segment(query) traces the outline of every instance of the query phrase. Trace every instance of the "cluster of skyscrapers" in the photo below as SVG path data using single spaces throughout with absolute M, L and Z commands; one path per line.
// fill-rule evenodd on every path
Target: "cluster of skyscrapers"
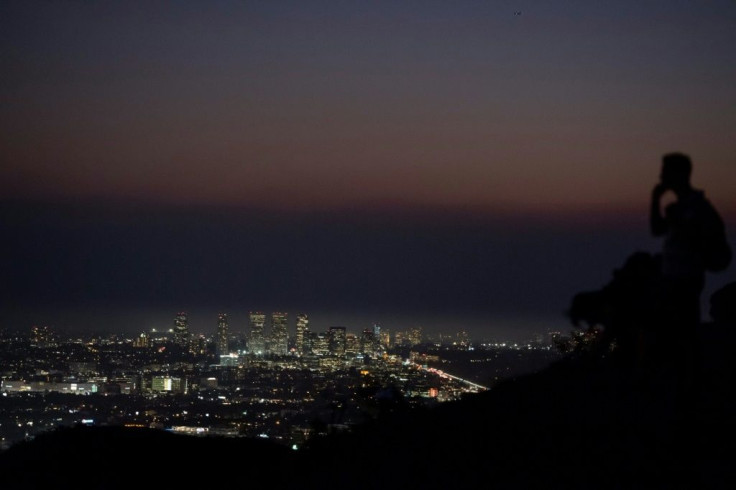
M 383 329 L 377 324 L 365 329 L 358 335 L 348 332 L 344 326 L 331 326 L 325 331 L 311 331 L 309 325 L 309 318 L 307 314 L 301 313 L 296 315 L 295 330 L 291 336 L 289 329 L 289 315 L 285 312 L 273 312 L 269 315 L 260 311 L 250 311 L 248 318 L 248 324 L 245 333 L 234 334 L 231 330 L 227 313 L 218 313 L 214 343 L 216 354 L 220 356 L 228 355 L 234 352 L 259 356 L 270 355 L 282 356 L 289 355 L 343 355 L 353 353 L 375 353 L 392 346 L 403 345 L 413 346 L 422 342 L 422 328 L 413 328 L 403 332 L 396 332 L 392 341 L 389 331 Z M 175 317 L 173 330 L 173 342 L 183 350 L 195 353 L 201 348 L 199 337 L 192 334 L 186 312 L 178 312 Z

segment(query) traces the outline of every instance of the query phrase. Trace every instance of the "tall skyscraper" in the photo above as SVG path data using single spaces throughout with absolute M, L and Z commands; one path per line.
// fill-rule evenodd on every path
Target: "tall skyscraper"
M 274 312 L 271 316 L 271 336 L 272 342 L 271 353 L 278 355 L 286 355 L 288 352 L 288 330 L 287 328 L 288 314 L 283 312 Z
M 423 336 L 421 327 L 414 327 L 409 329 L 408 334 L 411 346 L 415 346 L 421 344 Z
M 329 351 L 331 355 L 342 356 L 345 354 L 346 346 L 346 328 L 339 326 L 334 326 L 329 328 L 328 334 L 329 340 Z
M 319 356 L 325 356 L 329 354 L 329 336 L 327 332 L 308 332 L 307 337 L 309 338 L 308 342 L 309 346 L 308 350 L 311 351 L 311 354 Z
M 189 328 L 187 313 L 185 312 L 180 312 L 175 316 L 173 333 L 174 337 L 174 343 L 183 349 L 188 350 L 191 336 Z
M 307 333 L 309 330 L 308 326 L 309 322 L 307 315 L 302 313 L 297 315 L 296 320 L 296 328 L 295 345 L 296 351 L 298 355 L 305 355 L 305 345 Z
M 374 329 L 372 328 L 367 328 L 362 331 L 361 342 L 361 353 L 373 355 L 376 350 L 377 350 L 378 344 Z
M 229 335 L 228 318 L 226 313 L 221 313 L 218 315 L 217 328 L 217 356 L 225 355 L 229 354 Z
M 347 333 L 346 336 L 345 349 L 345 353 L 351 355 L 356 355 L 360 353 L 360 341 L 357 335 L 353 333 Z
M 261 355 L 265 354 L 265 337 L 264 333 L 265 325 L 265 314 L 261 312 L 250 312 L 249 316 L 250 334 L 250 338 L 248 344 L 248 351 L 251 353 Z
M 391 344 L 391 336 L 389 330 L 385 329 L 380 330 L 379 339 L 379 344 L 385 349 L 386 349 L 390 348 Z

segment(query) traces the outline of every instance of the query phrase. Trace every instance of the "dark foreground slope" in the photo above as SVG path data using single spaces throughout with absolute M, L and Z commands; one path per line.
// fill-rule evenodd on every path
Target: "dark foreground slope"
M 23 488 L 65 489 L 206 488 L 221 483 L 232 483 L 249 481 L 255 473 L 269 474 L 278 489 L 287 483 L 288 478 L 281 470 L 281 463 L 290 464 L 291 451 L 266 441 L 245 439 L 198 437 L 175 434 L 161 430 L 117 427 L 80 427 L 64 428 L 37 436 L 33 441 L 15 445 L 0 456 L 0 489 Z
M 397 415 L 391 424 L 376 425 L 354 436 L 322 441 L 324 445 L 316 454 L 331 453 L 331 464 L 340 468 L 338 488 L 348 488 L 354 476 L 369 467 L 379 471 L 369 488 L 572 488 L 589 489 L 612 488 L 671 489 L 736 488 L 731 469 L 735 447 L 736 425 L 732 370 L 712 373 L 717 363 L 709 361 L 708 376 L 695 400 L 688 401 L 677 395 L 675 379 L 666 372 L 655 372 L 649 378 L 621 370 L 605 360 L 598 362 L 584 359 L 561 362 L 543 372 L 514 381 L 456 404 L 448 404 L 410 417 Z
M 591 357 L 569 358 L 537 374 L 501 384 L 494 390 L 422 411 L 404 411 L 399 404 L 378 421 L 346 435 L 317 439 L 308 448 L 296 452 L 264 441 L 186 437 L 160 431 L 84 427 L 57 431 L 16 446 L 2 455 L 0 462 L 1 488 L 215 488 L 221 486 L 287 488 L 572 488 L 671 489 L 736 488 L 731 472 L 736 437 L 736 404 L 732 395 L 734 376 L 733 329 L 710 324 L 703 326 L 704 364 L 701 387 L 690 400 L 679 396 L 673 371 L 663 368 L 640 372 L 622 368 L 610 358 Z

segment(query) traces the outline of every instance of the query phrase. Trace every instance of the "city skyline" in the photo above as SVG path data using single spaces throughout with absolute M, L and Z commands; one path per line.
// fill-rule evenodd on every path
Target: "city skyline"
M 424 342 L 436 341 L 440 339 L 461 338 L 477 342 L 534 342 L 553 333 L 562 333 L 561 329 L 555 329 L 542 321 L 529 323 L 526 328 L 512 329 L 513 335 L 488 334 L 494 329 L 480 328 L 475 325 L 454 324 L 445 318 L 429 324 L 429 329 L 415 320 L 393 317 L 389 323 L 390 327 L 381 322 L 362 323 L 358 321 L 344 321 L 346 316 L 327 315 L 314 317 L 307 313 L 292 314 L 286 311 L 243 311 L 235 314 L 219 311 L 215 314 L 199 311 L 193 315 L 185 309 L 169 315 L 168 323 L 163 320 L 142 326 L 134 325 L 122 330 L 100 328 L 93 330 L 58 324 L 36 324 L 27 329 L 6 329 L 3 333 L 24 336 L 42 329 L 52 335 L 79 336 L 83 338 L 115 337 L 136 339 L 139 335 L 153 336 L 157 335 L 168 336 L 172 342 L 183 346 L 201 336 L 211 340 L 218 352 L 226 352 L 227 343 L 237 339 L 250 342 L 255 338 L 258 343 L 273 344 L 275 337 L 274 316 L 283 317 L 289 345 L 295 347 L 298 354 L 299 338 L 308 333 L 327 333 L 332 329 L 344 329 L 346 333 L 354 335 L 377 330 L 390 337 L 406 335 L 408 331 L 420 331 Z M 254 333 L 254 318 L 262 318 L 255 322 L 260 328 Z

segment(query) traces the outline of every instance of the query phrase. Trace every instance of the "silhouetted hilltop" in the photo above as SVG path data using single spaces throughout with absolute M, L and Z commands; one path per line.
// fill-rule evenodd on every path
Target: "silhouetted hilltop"
M 672 383 L 665 374 L 647 383 L 635 380 L 605 361 L 578 359 L 559 362 L 543 372 L 500 384 L 494 390 L 421 411 L 398 408 L 378 421 L 348 434 L 318 439 L 306 450 L 297 452 L 260 440 L 189 437 L 153 430 L 106 427 L 66 429 L 40 436 L 35 441 L 18 445 L 3 455 L 0 466 L 6 488 L 126 488 L 143 483 L 165 485 L 170 488 L 266 481 L 279 488 L 303 484 L 307 488 L 442 488 L 446 487 L 533 488 L 728 488 L 734 436 L 734 404 L 730 394 L 730 380 L 714 374 L 708 385 L 723 387 L 702 397 L 691 412 L 680 410 Z
M 71 428 L 64 428 L 37 436 L 33 441 L 20 443 L 0 455 L 0 473 L 2 477 L 2 488 L 27 488 L 131 489 L 139 486 L 160 485 L 164 488 L 197 488 L 217 482 L 242 482 L 257 472 L 270 475 L 275 485 L 280 486 L 289 480 L 282 470 L 282 464 L 291 464 L 292 451 L 282 446 L 263 440 L 217 437 L 198 437 L 176 434 L 156 429 L 78 426 Z
M 692 398 L 679 394 L 675 374 L 665 366 L 654 366 L 644 370 L 626 368 L 612 356 L 593 354 L 571 355 L 538 373 L 503 382 L 489 391 L 425 409 L 409 409 L 398 400 L 385 400 L 384 416 L 351 432 L 316 439 L 297 452 L 262 440 L 189 437 L 156 430 L 78 427 L 41 435 L 31 442 L 16 445 L 0 457 L 3 488 L 128 488 L 137 485 L 189 488 L 263 484 L 273 488 L 567 488 L 673 489 L 736 488 L 731 469 L 736 437 L 736 405 L 732 387 L 736 372 L 733 351 L 736 329 L 726 314 L 700 326 L 703 359 L 701 383 Z M 731 312 L 732 295 L 717 307 Z
M 386 420 L 351 435 L 320 441 L 314 454 L 329 454 L 332 467 L 347 468 L 339 473 L 344 478 L 335 488 L 349 485 L 352 478 L 368 463 L 381 466 L 384 480 L 371 482 L 368 488 L 444 488 L 448 487 L 473 488 L 732 488 L 730 476 L 731 457 L 726 448 L 733 448 L 733 413 L 736 406 L 728 394 L 732 379 L 713 372 L 706 389 L 716 386 L 724 387 L 703 395 L 693 406 L 685 406 L 678 400 L 674 378 L 665 373 L 658 373 L 648 381 L 621 370 L 611 360 L 567 359 L 542 372 L 504 383 L 490 391 L 422 412 L 398 413 Z

